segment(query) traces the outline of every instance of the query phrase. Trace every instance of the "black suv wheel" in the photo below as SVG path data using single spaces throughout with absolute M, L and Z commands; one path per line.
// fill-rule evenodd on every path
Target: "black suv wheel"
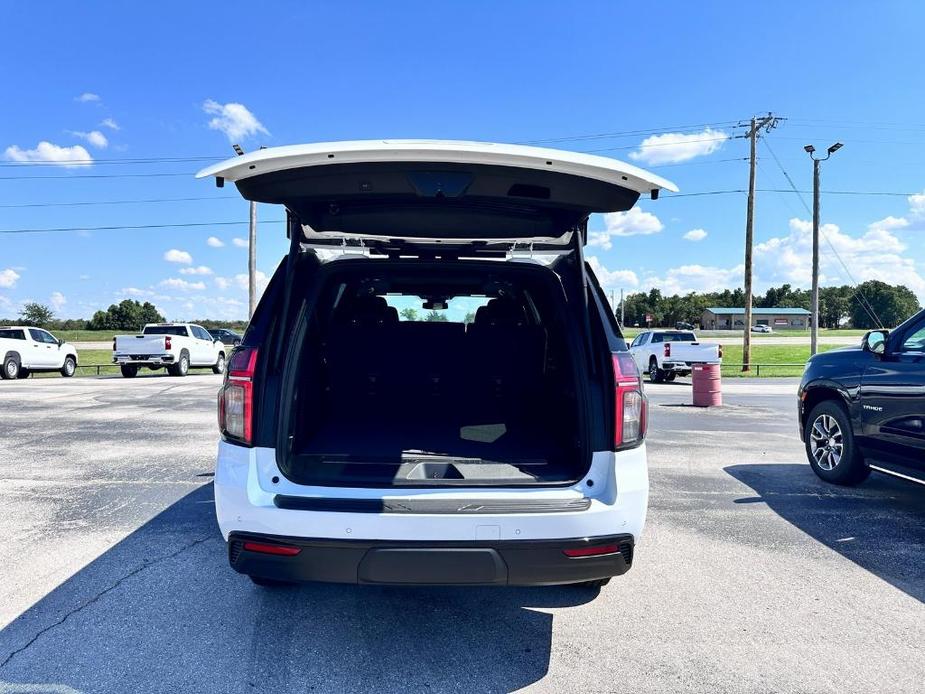
M 870 473 L 870 469 L 858 452 L 848 416 L 844 408 L 836 401 L 827 400 L 816 405 L 807 417 L 804 432 L 805 449 L 811 466 L 816 474 L 822 479 L 828 482 L 841 485 L 855 485 L 866 479 Z

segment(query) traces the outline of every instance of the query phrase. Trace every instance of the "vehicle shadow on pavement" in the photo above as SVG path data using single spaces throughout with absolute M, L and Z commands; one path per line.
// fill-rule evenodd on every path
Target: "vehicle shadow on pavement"
M 0 692 L 33 691 L 137 692 L 389 691 L 448 690 L 511 691 L 543 679 L 549 665 L 553 615 L 533 608 L 573 607 L 593 600 L 599 591 L 573 587 L 537 588 L 410 588 L 315 584 L 283 589 L 260 589 L 227 566 L 225 545 L 215 524 L 211 484 L 206 484 L 174 504 L 53 590 L 0 632 Z
M 858 487 L 841 487 L 820 481 L 807 464 L 752 464 L 724 467 L 731 476 L 754 489 L 759 496 L 737 499 L 736 503 L 766 503 L 770 509 L 813 538 L 920 601 L 925 602 L 925 488 L 888 477 L 875 474 Z

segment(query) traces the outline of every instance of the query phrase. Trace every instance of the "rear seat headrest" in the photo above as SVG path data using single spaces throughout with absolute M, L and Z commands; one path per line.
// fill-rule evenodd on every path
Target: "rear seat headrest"
M 523 325 L 525 321 L 525 312 L 523 307 L 512 300 L 496 298 L 491 300 L 484 306 L 477 310 L 474 322 L 478 325 L 507 326 Z
M 342 321 L 357 324 L 389 324 L 398 322 L 398 314 L 395 308 L 389 306 L 384 298 L 380 296 L 362 296 L 345 305 L 339 310 L 338 315 Z

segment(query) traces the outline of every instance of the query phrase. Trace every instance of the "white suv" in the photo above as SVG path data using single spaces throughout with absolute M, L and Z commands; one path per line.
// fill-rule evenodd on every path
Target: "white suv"
M 291 250 L 272 278 L 240 346 L 232 353 L 218 405 L 221 434 L 215 478 L 216 509 L 232 567 L 262 585 L 307 581 L 409 584 L 601 584 L 629 569 L 646 515 L 648 489 L 645 438 L 647 407 L 640 376 L 605 297 L 583 255 L 589 214 L 630 209 L 643 191 L 654 197 L 671 183 L 630 165 L 601 157 L 528 147 L 462 142 L 380 141 L 335 143 L 265 149 L 204 170 L 198 175 L 234 182 L 245 199 L 286 206 Z

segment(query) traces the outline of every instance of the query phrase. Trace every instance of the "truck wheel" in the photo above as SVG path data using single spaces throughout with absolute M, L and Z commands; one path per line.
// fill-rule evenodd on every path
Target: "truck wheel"
M 70 377 L 74 376 L 76 369 L 76 360 L 71 356 L 67 356 L 62 367 L 60 372 L 63 377 Z
M 129 364 L 130 365 L 121 365 L 120 369 L 123 377 L 128 378 L 133 378 L 137 376 L 138 370 L 138 366 Z
M 218 374 L 224 373 L 225 369 L 225 354 L 222 352 L 220 352 L 217 359 L 216 364 L 212 367 L 213 373 Z
M 671 382 L 675 381 L 677 375 L 676 372 L 669 372 L 665 374 L 665 381 L 667 382 Z
M 5 358 L 0 375 L 4 380 L 14 380 L 18 378 L 20 374 L 20 366 L 19 362 L 15 356 L 10 355 Z
M 805 447 L 808 459 L 813 470 L 824 481 L 840 485 L 852 486 L 861 482 L 869 476 L 870 469 L 858 451 L 848 416 L 843 407 L 836 401 L 826 400 L 815 406 L 807 417 L 804 432 Z
M 167 368 L 171 376 L 179 377 L 183 377 L 187 375 L 189 368 L 189 354 L 184 351 L 181 353 L 179 361 L 174 365 Z
M 664 373 L 658 366 L 656 358 L 652 357 L 650 360 L 648 371 L 650 382 L 655 383 L 661 383 L 664 378 Z

